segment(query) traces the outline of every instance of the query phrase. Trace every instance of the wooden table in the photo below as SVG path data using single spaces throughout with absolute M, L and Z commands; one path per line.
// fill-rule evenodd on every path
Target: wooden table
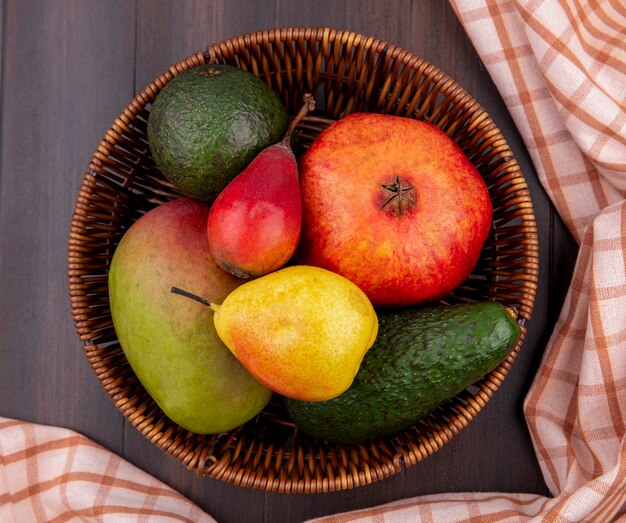
M 508 111 L 446 0 L 333 1 L 329 0 L 220 0 L 210 1 L 76 0 L 72 1 L 0 0 L 1 61 L 0 282 L 0 415 L 72 428 L 90 437 L 186 495 L 221 522 L 258 521 L 300 521 L 315 516 L 366 507 L 416 495 L 460 491 L 503 491 L 548 494 L 532 448 L 522 411 L 523 402 L 560 309 L 578 250 L 539 184 L 527 152 Z M 148 441 L 120 414 L 97 381 L 82 351 L 70 317 L 66 272 L 67 241 L 69 222 L 77 191 L 91 154 L 109 125 L 138 90 L 175 61 L 224 38 L 260 29 L 291 26 L 326 26 L 375 36 L 404 47 L 430 61 L 464 86 L 488 111 L 505 135 L 529 183 L 540 234 L 540 263 L 539 286 L 534 314 L 522 352 L 501 389 L 468 428 L 428 459 L 386 480 L 356 490 L 316 495 L 282 495 L 250 490 L 195 475 Z

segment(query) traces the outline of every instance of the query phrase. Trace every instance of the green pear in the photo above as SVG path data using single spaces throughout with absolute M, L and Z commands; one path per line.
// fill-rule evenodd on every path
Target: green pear
M 242 282 L 220 268 L 211 256 L 206 231 L 209 206 L 198 201 L 184 198 L 163 204 L 147 213 L 134 223 L 123 236 L 113 256 L 109 273 L 109 291 L 112 317 L 118 339 L 128 361 L 141 383 L 169 418 L 186 429 L 200 434 L 213 434 L 227 431 L 244 423 L 260 412 L 270 399 L 271 391 L 254 379 L 222 342 L 216 333 L 211 308 L 171 292 L 172 287 L 180 287 L 214 301 L 221 301 Z
M 350 386 L 365 354 L 375 341 L 378 328 L 377 316 L 367 296 L 351 281 L 328 270 L 309 266 L 291 266 L 246 283 L 233 291 L 221 305 L 211 304 L 215 311 L 214 321 L 219 336 L 238 359 L 259 381 L 274 391 L 288 397 L 305 401 L 322 401 L 338 396 Z

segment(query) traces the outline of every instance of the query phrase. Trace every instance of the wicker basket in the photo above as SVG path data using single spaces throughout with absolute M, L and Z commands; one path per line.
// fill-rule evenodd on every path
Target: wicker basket
M 349 32 L 321 28 L 273 30 L 244 35 L 215 44 L 178 62 L 146 86 L 119 115 L 95 151 L 77 197 L 69 240 L 69 286 L 74 323 L 87 357 L 98 379 L 117 407 L 142 434 L 198 474 L 257 489 L 290 493 L 312 493 L 354 488 L 380 480 L 433 454 L 467 425 L 497 391 L 515 359 L 524 338 L 497 369 L 409 429 L 392 437 L 360 445 L 340 446 L 309 438 L 291 426 L 279 401 L 271 402 L 257 418 L 226 434 L 206 436 L 188 432 L 169 420 L 146 392 L 130 368 L 117 341 L 111 319 L 108 300 L 107 274 L 112 254 L 124 231 L 144 212 L 179 195 L 154 166 L 146 141 L 146 124 L 151 104 L 160 89 L 177 74 L 201 63 L 214 62 L 234 64 L 259 76 L 278 93 L 292 116 L 299 109 L 304 92 L 314 93 L 320 110 L 305 119 L 297 129 L 305 147 L 330 123 L 349 113 L 359 111 L 395 114 L 430 121 L 452 136 L 486 179 L 494 207 L 493 228 L 472 276 L 445 301 L 451 302 L 493 299 L 518 308 L 521 326 L 530 318 L 534 304 L 538 266 L 538 248 L 536 224 L 525 180 L 504 138 L 486 112 L 459 85 L 428 62 L 385 41 Z

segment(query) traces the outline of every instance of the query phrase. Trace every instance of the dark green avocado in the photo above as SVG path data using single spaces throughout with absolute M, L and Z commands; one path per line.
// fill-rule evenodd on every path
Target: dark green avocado
M 494 369 L 513 349 L 520 335 L 521 328 L 504 306 L 495 301 L 445 306 L 432 306 L 398 312 L 384 312 L 379 314 L 379 332 L 376 342 L 366 354 L 351 387 L 337 398 L 321 402 L 306 402 L 289 399 L 285 400 L 288 413 L 295 425 L 312 436 L 345 444 L 358 443 L 396 433 L 412 425 L 439 406 Z
M 213 200 L 229 182 L 248 165 L 261 150 L 279 141 L 286 131 L 288 120 L 287 111 L 274 91 L 266 84 L 252 74 L 236 67 L 218 64 L 209 64 L 191 68 L 173 79 L 158 93 L 149 114 L 147 131 L 150 150 L 156 164 L 167 179 L 186 195 L 203 200 Z

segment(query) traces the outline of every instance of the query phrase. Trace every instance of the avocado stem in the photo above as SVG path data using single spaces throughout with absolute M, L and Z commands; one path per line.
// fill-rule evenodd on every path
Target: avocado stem
M 222 305 L 213 303 L 201 297 L 189 292 L 174 286 L 171 288 L 171 292 L 191 299 L 211 308 L 214 312 L 218 312 Z
M 518 318 L 518 312 L 516 308 L 511 306 L 505 306 L 505 310 L 508 315 L 514 320 L 516 321 Z
M 294 119 L 291 123 L 285 136 L 283 139 L 283 142 L 289 142 L 292 134 L 296 127 L 308 112 L 310 112 L 314 110 L 316 106 L 316 103 L 311 93 L 306 93 L 303 98 L 304 104 L 301 108 L 298 113 Z

